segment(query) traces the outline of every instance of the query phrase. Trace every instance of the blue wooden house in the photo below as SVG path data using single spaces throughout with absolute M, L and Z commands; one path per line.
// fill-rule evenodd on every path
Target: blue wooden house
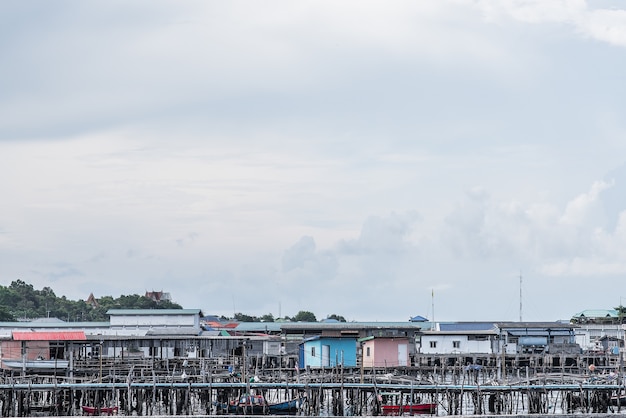
M 356 338 L 335 337 L 325 337 L 317 336 L 304 340 L 299 346 L 299 364 L 301 368 L 308 367 L 314 368 L 335 367 L 341 365 L 345 367 L 356 367 L 357 363 L 357 342 Z

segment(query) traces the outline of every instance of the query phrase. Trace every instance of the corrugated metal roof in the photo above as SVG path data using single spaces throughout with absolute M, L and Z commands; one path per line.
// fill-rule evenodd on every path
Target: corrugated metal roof
M 572 317 L 576 318 L 580 317 L 595 318 L 603 318 L 607 317 L 611 318 L 615 318 L 619 317 L 619 312 L 614 309 L 589 309 L 577 313 Z
M 439 323 L 439 331 L 491 331 L 496 329 L 494 322 L 456 322 L 454 323 Z
M 84 341 L 86 338 L 84 331 L 13 331 L 12 335 L 14 341 Z
M 216 329 L 233 329 L 238 327 L 239 323 L 237 322 L 228 322 L 230 323 L 222 322 L 216 322 L 210 321 L 205 323 L 205 325 L 211 328 Z
M 264 333 L 273 332 L 281 332 L 281 323 L 273 322 L 241 322 L 236 325 L 235 331 L 242 332 L 266 332 Z
M 201 309 L 109 309 L 107 312 L 108 315 L 141 315 L 145 316 L 148 315 L 189 315 L 200 314 L 202 317 Z
M 164 327 L 162 328 L 154 328 L 147 331 L 146 335 L 150 336 L 154 336 L 159 335 L 159 336 L 172 335 L 181 335 L 196 336 L 201 333 L 201 328 L 193 328 L 189 327 L 181 328 L 172 328 Z
M 0 322 L 0 328 L 19 329 L 43 328 L 54 329 L 71 329 L 73 330 L 78 329 L 105 328 L 110 328 L 110 322 L 45 322 L 27 321 L 25 322 Z
M 43 318 L 38 318 L 33 320 L 32 322 L 35 323 L 64 323 L 66 322 L 58 318 L 52 317 L 45 317 Z
M 568 336 L 572 334 L 567 330 L 562 329 L 548 330 L 541 330 L 533 329 L 529 330 L 519 329 L 514 329 L 516 330 L 511 329 L 506 331 L 513 336 Z
M 386 337 L 369 336 L 367 337 L 360 338 L 356 341 L 361 342 L 365 342 L 373 340 L 380 341 L 407 341 L 408 337 L 404 336 Z
M 496 324 L 499 328 L 503 330 L 514 329 L 549 329 L 547 328 L 554 329 L 558 328 L 567 329 L 574 329 L 579 327 L 577 325 L 566 322 L 500 322 Z
M 322 341 L 357 341 L 356 337 L 345 336 L 341 337 L 330 337 L 322 336 L 316 335 L 318 336 L 313 336 L 302 340 L 302 344 L 306 342 L 315 341 L 317 340 Z
M 366 330 L 373 329 L 391 329 L 414 330 L 418 330 L 424 328 L 424 323 L 407 322 L 347 322 L 331 323 L 309 322 L 294 322 L 280 323 L 282 330 L 310 330 L 321 329 L 325 330 L 358 329 L 362 329 Z

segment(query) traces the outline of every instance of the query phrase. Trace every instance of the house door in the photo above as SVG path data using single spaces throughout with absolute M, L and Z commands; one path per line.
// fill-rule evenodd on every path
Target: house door
M 398 365 L 401 366 L 408 366 L 407 362 L 408 352 L 408 345 L 406 344 L 399 344 L 398 347 Z
M 322 345 L 322 367 L 330 367 L 330 345 Z

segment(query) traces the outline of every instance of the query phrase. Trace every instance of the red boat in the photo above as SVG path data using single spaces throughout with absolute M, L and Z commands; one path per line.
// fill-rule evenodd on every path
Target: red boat
M 395 405 L 382 405 L 382 415 L 391 416 L 397 416 L 405 414 L 413 415 L 420 414 L 436 414 L 437 410 L 437 403 L 421 403 L 419 404 Z
M 96 407 L 83 405 L 81 407 L 83 411 L 86 415 L 110 415 L 117 414 L 118 410 L 118 406 L 112 407 Z

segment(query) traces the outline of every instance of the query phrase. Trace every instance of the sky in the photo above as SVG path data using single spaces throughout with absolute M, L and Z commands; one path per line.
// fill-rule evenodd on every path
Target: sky
M 335 313 L 353 321 L 405 321 L 417 314 L 436 321 L 565 321 L 584 309 L 610 309 L 626 302 L 626 4 L 616 1 L 552 0 L 325 1 L 38 1 L 0 2 L 0 285 L 19 279 L 73 300 L 164 291 L 183 307 L 217 315 L 292 316 L 303 310 L 313 312 L 319 320 Z

